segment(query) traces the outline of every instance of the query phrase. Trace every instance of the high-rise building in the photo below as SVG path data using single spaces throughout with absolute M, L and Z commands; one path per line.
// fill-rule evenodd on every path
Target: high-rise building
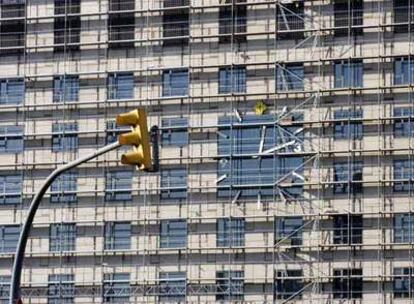
M 22 279 L 24 303 L 147 303 L 164 302 L 329 303 L 406 303 L 414 300 L 414 3 L 410 0 L 324 0 L 316 1 L 200 0 L 0 0 L 0 300 L 7 303 L 13 253 L 30 201 L 47 175 L 58 166 L 117 140 L 117 135 L 126 129 L 115 124 L 115 115 L 141 107 L 147 108 L 149 126 L 159 125 L 160 172 L 144 173 L 120 164 L 121 147 L 59 177 L 46 194 L 35 219 L 27 249 Z

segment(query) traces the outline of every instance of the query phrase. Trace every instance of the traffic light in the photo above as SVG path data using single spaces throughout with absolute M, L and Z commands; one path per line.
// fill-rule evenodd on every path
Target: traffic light
M 146 111 L 142 108 L 139 108 L 130 112 L 121 114 L 116 117 L 116 124 L 125 126 L 127 125 L 131 126 L 131 132 L 122 134 L 119 136 L 118 140 L 121 145 L 132 145 L 134 149 L 122 155 L 121 160 L 122 164 L 136 165 L 141 170 L 151 170 L 152 164 L 151 158 L 149 134 L 148 132 Z

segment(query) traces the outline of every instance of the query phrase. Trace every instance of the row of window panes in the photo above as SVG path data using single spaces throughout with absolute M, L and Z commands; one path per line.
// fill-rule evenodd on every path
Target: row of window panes
M 363 65 L 362 60 L 351 60 L 334 63 L 334 88 L 359 87 L 363 87 Z M 303 64 L 288 64 L 290 65 L 278 66 L 276 70 L 276 87 L 278 91 L 292 91 L 303 90 L 305 78 Z M 247 79 L 246 68 L 241 66 L 233 67 L 220 68 L 219 73 L 219 86 L 218 93 L 222 94 L 233 93 L 245 93 Z M 172 70 L 164 70 L 162 78 L 162 96 L 187 96 L 189 91 L 189 75 L 187 69 L 176 69 Z M 108 81 L 108 91 L 107 98 L 111 100 L 124 99 L 134 99 L 134 78 L 133 73 L 120 72 L 118 73 L 109 74 Z M 53 83 L 53 102 L 75 102 L 79 100 L 79 92 L 80 88 L 78 76 L 65 75 L 55 77 Z M 21 78 L 0 80 L 0 104 L 18 104 L 23 102 L 25 90 L 24 80 Z M 394 66 L 394 85 L 401 85 L 410 84 L 414 83 L 414 62 L 409 58 L 396 58 Z
M 351 299 L 362 298 L 363 292 L 363 269 L 355 268 L 350 269 L 333 269 L 332 289 L 323 291 L 333 294 L 333 298 L 342 299 Z M 274 283 L 274 292 L 275 298 L 293 300 L 302 298 L 306 281 L 303 275 L 303 270 L 293 269 L 277 270 Z M 187 293 L 187 281 L 186 272 L 180 272 L 160 272 L 158 284 L 151 295 L 159 296 L 160 301 L 183 301 Z M 215 293 L 217 301 L 226 300 L 242 300 L 245 292 L 244 285 L 244 271 L 216 271 Z M 130 273 L 105 273 L 103 279 L 103 303 L 113 303 L 128 302 L 131 295 Z M 75 293 L 75 274 L 54 274 L 48 276 L 48 303 L 58 304 L 65 303 L 74 303 Z M 414 292 L 414 269 L 407 267 L 393 268 L 393 292 L 395 298 L 410 298 Z M 0 301 L 8 301 L 11 276 L 0 276 Z
M 332 234 L 334 244 L 363 244 L 363 215 L 334 215 L 333 220 Z M 243 218 L 217 219 L 216 226 L 216 247 L 245 247 L 245 239 L 246 223 Z M 303 218 L 299 217 L 281 217 L 275 219 L 275 243 L 281 245 L 302 246 L 302 233 L 307 223 Z M 185 248 L 187 245 L 188 229 L 186 220 L 178 219 L 176 220 L 164 220 L 160 222 L 159 248 Z M 104 230 L 104 250 L 126 250 L 131 248 L 132 227 L 130 222 L 106 222 Z M 77 234 L 76 224 L 51 224 L 49 231 L 49 251 L 53 252 L 68 251 L 75 251 Z M 395 214 L 393 226 L 394 236 L 394 243 L 414 243 L 414 214 Z M 15 225 L 0 226 L 0 252 L 13 252 L 16 248 L 20 227 Z

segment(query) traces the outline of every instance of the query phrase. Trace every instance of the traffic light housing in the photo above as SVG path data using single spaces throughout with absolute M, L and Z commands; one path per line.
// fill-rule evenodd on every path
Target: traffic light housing
M 121 160 L 121 164 L 133 165 L 137 166 L 139 170 L 143 170 L 147 171 L 151 170 L 152 165 L 150 147 L 150 142 L 147 123 L 147 118 L 145 109 L 139 108 L 130 112 L 117 115 L 116 120 L 117 125 L 127 126 L 127 125 L 131 126 L 131 132 L 122 134 L 119 136 L 118 140 L 121 145 L 129 145 L 133 146 L 133 150 L 129 151 L 122 155 Z

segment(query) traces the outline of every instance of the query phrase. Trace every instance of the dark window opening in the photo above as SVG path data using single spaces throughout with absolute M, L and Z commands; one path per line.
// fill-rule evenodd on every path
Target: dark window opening
M 25 41 L 25 26 L 24 21 L 18 20 L 12 20 L 10 21 L 2 21 L 0 24 L 0 46 L 2 49 L 0 52 L 0 54 L 19 54 L 23 52 Z
M 82 0 L 55 0 L 55 15 L 74 14 L 79 14 L 80 12 L 80 1 Z
M 189 6 L 190 1 L 188 0 L 164 0 L 163 2 L 163 6 L 164 8 L 177 7 Z
M 304 2 L 296 2 L 292 3 L 285 3 L 277 5 L 277 39 L 304 39 L 304 31 L 305 26 L 304 19 Z
M 399 33 L 406 33 L 414 30 L 414 3 L 410 0 L 393 0 L 394 10 L 394 23 L 399 24 L 394 27 L 394 32 Z
M 134 47 L 135 31 L 135 18 L 133 13 L 124 13 L 122 14 L 110 14 L 108 22 L 109 30 L 108 28 L 109 34 L 109 48 L 130 48 Z
M 362 215 L 336 215 L 333 219 L 333 240 L 334 244 L 349 244 L 347 245 L 356 244 L 361 244 L 362 242 L 363 224 L 363 220 Z
M 302 298 L 301 292 L 304 286 L 302 278 L 303 274 L 303 270 L 286 270 L 284 271 L 277 271 L 277 276 L 275 282 L 275 298 L 280 299 L 298 300 Z
M 349 34 L 354 35 L 354 36 L 363 34 L 363 27 L 362 29 L 363 21 L 363 0 L 352 0 L 348 1 L 340 0 L 334 2 L 334 28 L 335 26 L 334 34 L 337 36 L 345 36 Z
M 358 194 L 363 192 L 363 162 L 359 161 L 352 162 L 338 162 L 334 163 L 334 179 L 333 192 L 336 194 Z
M 65 18 L 55 18 L 54 23 L 54 45 L 55 43 L 54 51 L 58 52 L 66 50 L 74 51 L 78 51 L 80 48 L 80 32 L 81 24 L 80 17 L 69 17 Z
M 239 43 L 246 42 L 247 38 L 246 36 L 247 26 L 247 9 L 245 5 L 236 5 L 234 4 L 230 7 L 221 7 L 219 13 L 219 43 L 230 43 L 233 36 L 233 43 Z
M 0 12 L 1 18 L 15 18 L 24 17 L 25 15 L 25 0 L 16 0 L 12 1 L 0 1 Z
M 165 12 L 163 16 L 163 39 L 164 37 L 163 44 L 164 46 L 173 45 L 187 45 L 189 41 L 188 37 L 189 35 L 189 12 L 187 8 L 183 10 L 177 10 Z
M 112 11 L 119 11 L 134 10 L 135 8 L 135 0 L 110 0 L 109 5 L 109 10 Z
M 334 273 L 333 286 L 333 297 L 337 299 L 351 299 L 362 298 L 363 283 L 362 274 L 362 269 L 335 269 L 333 275 Z

